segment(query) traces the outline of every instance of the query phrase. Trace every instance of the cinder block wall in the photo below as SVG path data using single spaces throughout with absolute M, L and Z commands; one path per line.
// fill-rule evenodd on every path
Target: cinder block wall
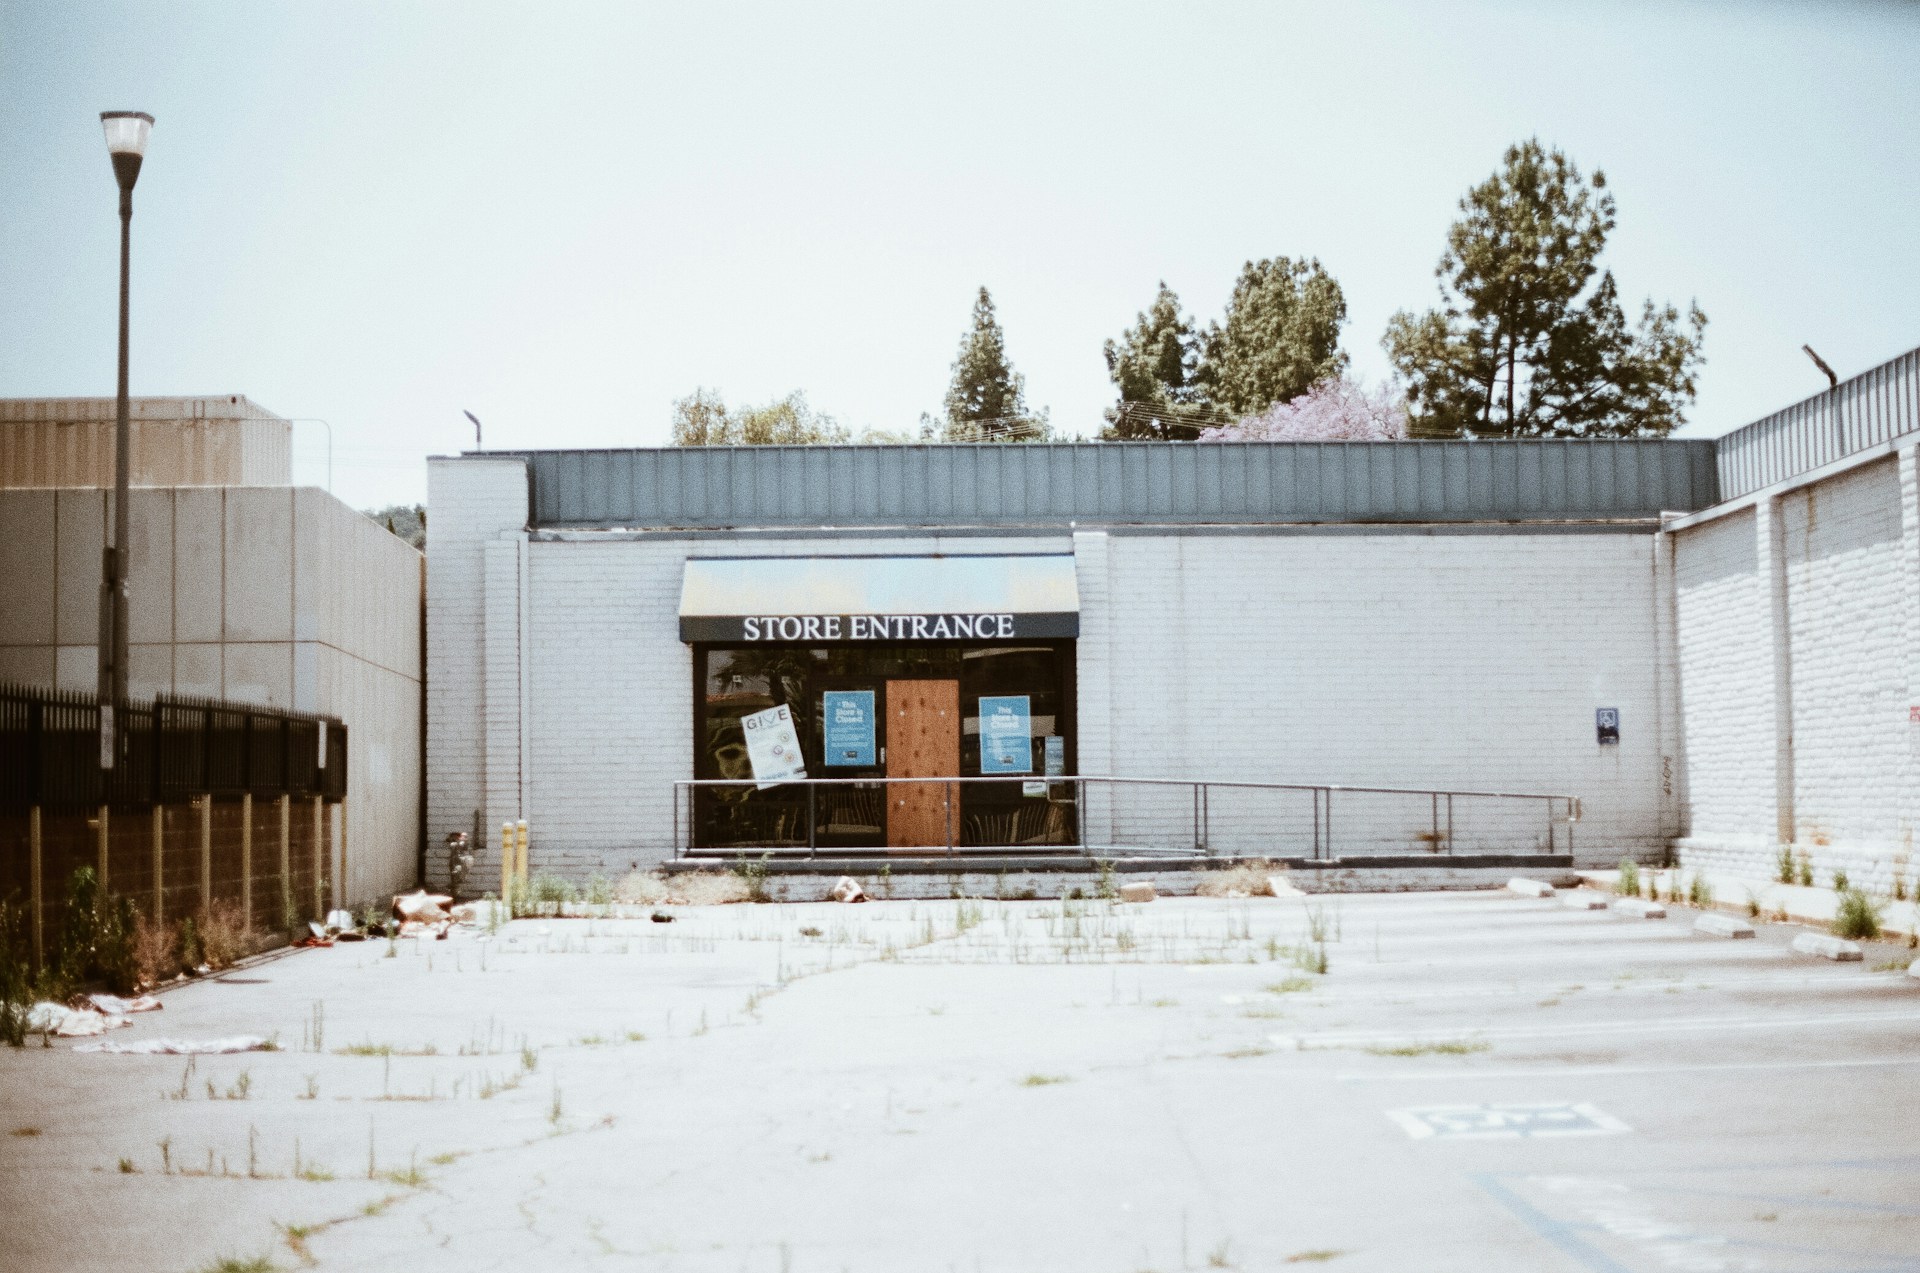
M 1575 794 L 1585 801 L 1575 841 L 1583 862 L 1664 852 L 1671 825 L 1661 773 L 1672 764 L 1672 709 L 1662 689 L 1655 538 L 1649 533 L 1575 533 L 1522 526 L 1468 534 L 1427 528 L 1331 527 L 1205 534 L 1114 532 L 1080 537 L 1083 631 L 1079 650 L 1081 723 L 1108 721 L 1105 757 L 1091 735 L 1082 745 L 1083 768 L 1115 775 Z M 1222 791 L 1209 794 L 1215 851 L 1305 853 L 1313 835 L 1310 797 Z M 1434 823 L 1428 799 L 1342 793 L 1333 798 L 1334 851 L 1421 851 Z M 1546 846 L 1541 806 L 1456 798 L 1455 837 L 1460 847 L 1522 852 Z M 1161 796 L 1115 792 L 1122 822 L 1157 824 L 1166 843 L 1191 835 L 1192 809 L 1185 789 Z M 1620 710 L 1621 742 L 1597 743 L 1595 708 Z
M 1675 611 L 1681 645 L 1680 698 L 1689 769 L 1690 823 L 1678 846 L 1683 864 L 1765 878 L 1772 875 L 1781 846 L 1810 858 L 1823 885 L 1837 868 L 1871 889 L 1890 890 L 1896 875 L 1910 880 L 1913 827 L 1920 796 L 1920 722 L 1914 721 L 1916 655 L 1920 655 L 1920 495 L 1914 447 L 1890 448 L 1674 523 Z

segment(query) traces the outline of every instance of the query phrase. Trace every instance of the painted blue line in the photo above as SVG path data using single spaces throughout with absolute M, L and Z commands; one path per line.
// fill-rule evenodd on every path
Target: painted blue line
M 1553 1218 L 1527 1202 L 1503 1183 L 1500 1177 L 1491 1173 L 1474 1173 L 1470 1178 L 1536 1234 L 1595 1273 L 1631 1273 L 1631 1271 L 1584 1240 L 1574 1230 L 1574 1226 Z

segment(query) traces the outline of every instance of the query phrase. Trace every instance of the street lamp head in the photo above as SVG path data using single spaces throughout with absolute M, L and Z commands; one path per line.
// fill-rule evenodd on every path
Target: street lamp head
M 123 190 L 131 191 L 137 178 L 154 120 L 149 113 L 135 111 L 108 111 L 100 114 L 116 177 Z

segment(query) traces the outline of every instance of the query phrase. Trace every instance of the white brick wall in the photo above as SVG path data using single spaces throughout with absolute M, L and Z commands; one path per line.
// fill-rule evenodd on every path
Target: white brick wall
M 1084 614 L 1080 661 L 1082 705 L 1106 697 L 1111 712 L 1111 770 L 1115 775 L 1568 793 L 1586 802 L 1577 842 L 1586 861 L 1661 849 L 1661 709 L 1655 658 L 1654 539 L 1646 535 L 1537 533 L 1439 534 L 1420 529 L 1340 529 L 1283 534 L 1109 535 L 1106 588 L 1116 600 L 1100 618 Z M 1310 798 L 1222 792 L 1210 797 L 1215 850 L 1305 852 L 1313 835 Z M 1433 822 L 1426 798 L 1343 795 L 1334 797 L 1334 849 L 1418 849 Z M 1544 813 L 1456 799 L 1455 834 L 1461 844 L 1526 849 L 1545 842 Z M 1164 836 L 1190 836 L 1192 809 L 1182 793 L 1121 796 L 1134 823 L 1157 808 Z M 1594 710 L 1604 705 L 1621 709 L 1622 742 L 1602 748 L 1595 740 Z M 1092 591 L 1083 566 L 1083 608 Z
M 1917 528 L 1910 453 L 1853 467 L 1812 484 L 1758 498 L 1756 511 L 1738 510 L 1676 531 L 1682 694 L 1692 810 L 1690 833 L 1679 845 L 1683 863 L 1763 877 L 1770 875 L 1782 841 L 1811 857 L 1822 883 L 1841 868 L 1855 881 L 1883 891 L 1908 872 L 1916 801 L 1916 727 L 1909 722 L 1915 617 L 1913 553 Z
M 523 533 L 527 518 L 528 489 L 524 462 L 516 459 L 430 459 L 429 463 L 427 610 L 428 683 L 427 796 L 428 878 L 444 884 L 446 863 L 440 846 L 447 831 L 473 829 L 476 810 L 483 811 L 475 887 L 498 888 L 497 813 L 487 794 L 485 544 Z
M 1675 606 L 1678 624 L 1682 727 L 1686 745 L 1691 835 L 1724 840 L 1751 837 L 1757 845 L 1772 838 L 1762 827 L 1770 821 L 1773 798 L 1773 717 L 1768 628 L 1761 609 L 1755 515 L 1746 511 L 1676 535 Z
M 1889 459 L 1782 498 L 1791 651 L 1796 840 L 1810 845 L 1909 842 L 1912 834 L 1904 650 L 1903 580 L 1899 560 L 1901 533 L 1897 463 Z

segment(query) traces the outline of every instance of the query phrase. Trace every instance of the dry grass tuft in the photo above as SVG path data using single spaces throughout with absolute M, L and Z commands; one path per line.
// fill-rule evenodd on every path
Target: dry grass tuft
M 229 967 L 237 960 L 259 949 L 263 942 L 262 935 L 247 931 L 243 924 L 243 912 L 238 902 L 225 901 L 216 903 L 198 916 L 196 930 L 202 961 L 215 972 Z
M 181 971 L 182 963 L 178 929 L 173 925 L 152 922 L 144 913 L 137 912 L 132 940 L 133 956 L 140 987 L 149 987 L 174 977 Z
M 1271 895 L 1270 876 L 1285 870 L 1264 860 L 1256 860 L 1223 870 L 1204 873 L 1195 889 L 1196 896 L 1223 898 L 1239 898 Z

